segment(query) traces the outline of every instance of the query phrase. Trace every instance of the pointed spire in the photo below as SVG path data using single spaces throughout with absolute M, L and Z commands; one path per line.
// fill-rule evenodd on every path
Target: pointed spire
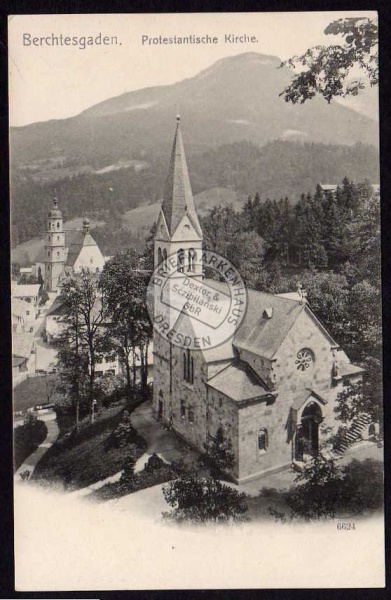
M 180 115 L 175 116 L 177 122 L 168 175 L 164 192 L 162 208 L 169 231 L 170 235 L 174 233 L 178 225 L 184 214 L 188 215 L 200 236 L 202 237 L 202 232 L 195 209 L 188 172 L 180 126 Z

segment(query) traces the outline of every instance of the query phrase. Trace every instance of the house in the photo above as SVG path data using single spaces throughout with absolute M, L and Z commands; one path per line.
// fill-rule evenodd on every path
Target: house
M 337 190 L 339 184 L 325 184 L 319 183 L 319 185 L 321 189 L 324 194 L 329 193 L 330 193 L 334 194 Z M 380 185 L 378 184 L 370 184 L 371 187 L 375 196 L 379 196 L 380 194 Z
M 28 374 L 28 368 L 27 364 L 34 346 L 34 335 L 30 333 L 15 333 L 12 337 L 12 365 L 14 381 L 22 373 Z
M 30 306 L 24 312 L 24 319 L 26 324 L 30 324 L 34 322 L 38 315 L 38 304 L 39 300 L 40 284 L 23 284 L 19 285 L 15 284 L 17 285 L 12 285 L 11 291 L 12 297 L 12 304 L 17 300 L 22 301 L 28 304 Z
M 302 290 L 286 295 L 275 295 L 247 289 L 247 309 L 241 324 L 231 337 L 215 347 L 185 349 L 154 329 L 154 372 L 153 405 L 155 417 L 167 424 L 190 444 L 201 450 L 221 426 L 231 442 L 235 458 L 233 477 L 238 484 L 292 466 L 300 467 L 311 456 L 315 455 L 325 437 L 324 426 L 336 428 L 334 409 L 337 396 L 346 381 L 359 381 L 362 376 L 362 369 L 353 364 L 313 313 Z M 174 287 L 190 281 L 196 285 L 204 281 L 202 264 L 193 258 L 203 256 L 202 232 L 193 201 L 180 127 L 178 118 L 168 175 L 154 240 L 154 267 L 163 269 L 168 257 L 178 257 L 174 284 L 167 284 L 163 304 L 170 305 Z M 180 329 L 196 339 L 202 339 L 203 324 L 191 315 L 184 303 L 170 322 L 171 332 Z M 228 297 L 230 292 L 225 283 L 213 281 L 213 285 Z M 154 322 L 158 321 L 160 309 L 155 295 Z
M 46 340 L 48 343 L 52 343 L 61 338 L 61 334 L 64 332 L 65 324 L 61 321 L 65 313 L 64 299 L 60 296 L 57 296 L 49 310 L 45 316 L 45 326 Z
M 18 298 L 14 298 L 12 302 L 12 333 L 21 333 L 25 331 L 25 327 L 28 320 L 29 320 L 31 308 L 30 303 L 24 300 Z

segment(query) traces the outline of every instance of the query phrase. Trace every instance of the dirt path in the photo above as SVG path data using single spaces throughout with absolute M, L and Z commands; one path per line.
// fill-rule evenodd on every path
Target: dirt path
M 21 482 L 20 473 L 27 470 L 30 471 L 30 478 L 38 462 L 57 439 L 59 432 L 55 413 L 52 414 L 47 415 L 41 420 L 44 420 L 48 431 L 46 438 L 38 447 L 35 452 L 32 453 L 17 470 L 14 475 L 14 479 L 15 483 Z

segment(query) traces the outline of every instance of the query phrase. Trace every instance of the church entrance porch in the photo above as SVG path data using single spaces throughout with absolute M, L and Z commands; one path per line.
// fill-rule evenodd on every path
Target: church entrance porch
M 294 443 L 294 460 L 298 462 L 304 462 L 313 457 L 317 456 L 319 449 L 319 426 L 323 419 L 320 406 L 315 402 L 310 402 L 303 410 L 300 422 L 298 423 Z

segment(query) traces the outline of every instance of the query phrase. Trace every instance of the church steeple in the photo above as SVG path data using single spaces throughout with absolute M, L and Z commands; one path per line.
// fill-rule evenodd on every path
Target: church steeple
M 46 261 L 45 262 L 45 286 L 47 290 L 52 292 L 58 290 L 59 280 L 63 272 L 65 261 L 65 235 L 63 227 L 63 216 L 61 211 L 58 207 L 58 198 L 54 196 L 52 208 L 48 211 L 47 230 L 45 244 Z
M 176 116 L 177 123 L 171 156 L 170 164 L 163 197 L 162 211 L 168 228 L 169 235 L 173 236 L 184 215 L 187 214 L 194 228 L 200 237 L 202 237 L 202 232 L 195 209 L 184 149 L 180 125 L 180 115 Z

